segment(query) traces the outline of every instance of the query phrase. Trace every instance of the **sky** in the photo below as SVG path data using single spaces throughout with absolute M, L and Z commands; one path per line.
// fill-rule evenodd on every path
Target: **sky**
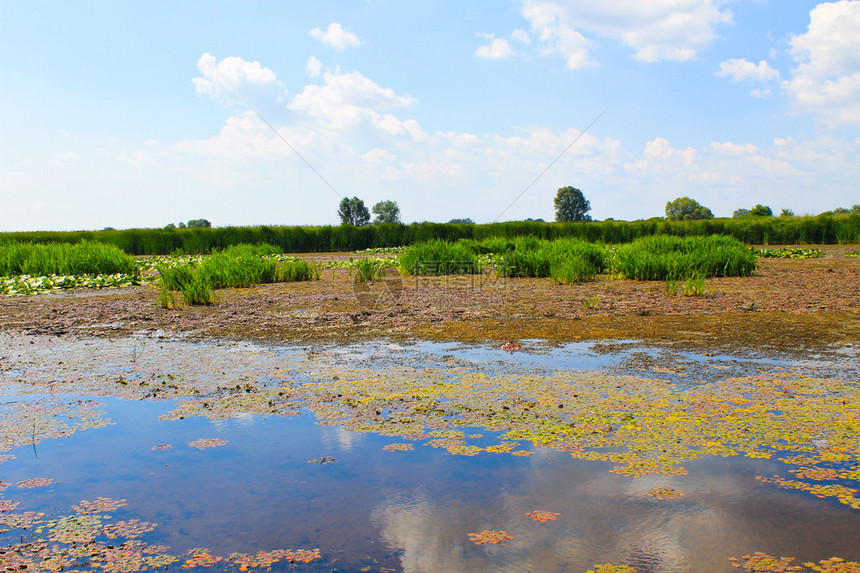
M 554 217 L 553 200 L 559 187 L 576 186 L 590 203 L 592 218 L 630 220 L 664 216 L 666 202 L 685 195 L 710 208 L 717 217 L 759 204 L 807 215 L 860 203 L 860 0 L 821 2 L 798 0 L 443 0 L 189 1 L 0 0 L 0 231 L 158 227 L 204 217 L 215 225 L 336 225 L 340 199 L 357 195 L 369 208 L 380 200 L 397 201 L 404 223 L 469 218 L 479 223 Z

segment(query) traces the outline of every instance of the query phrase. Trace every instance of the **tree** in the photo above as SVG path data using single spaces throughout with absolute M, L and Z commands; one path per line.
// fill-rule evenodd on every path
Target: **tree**
M 780 213 L 780 217 L 794 217 L 795 213 L 791 209 L 783 208 Z
M 837 215 L 849 214 L 850 210 L 846 208 L 840 207 L 838 207 L 832 211 L 832 214 Z
M 368 224 L 370 220 L 370 214 L 363 201 L 357 197 L 350 198 L 343 198 L 339 205 L 338 214 L 341 220 L 341 224 L 346 225 L 363 226 Z
M 681 197 L 667 203 L 665 209 L 667 219 L 676 221 L 683 220 L 691 220 L 712 219 L 714 216 L 710 209 L 701 205 L 696 201 L 688 197 Z
M 376 203 L 372 208 L 372 213 L 376 216 L 373 223 L 400 223 L 400 210 L 398 204 L 394 201 L 386 200 Z
M 470 218 L 455 218 L 448 221 L 448 224 L 469 224 L 473 225 L 476 223 Z
M 205 219 L 198 219 L 194 220 L 189 220 L 187 224 L 187 228 L 196 228 L 194 227 L 203 228 L 211 228 L 211 222 Z
M 860 204 L 855 204 L 854 206 L 853 204 L 850 210 L 852 214 L 860 214 Z
M 761 205 L 762 204 L 758 204 L 750 210 L 749 214 L 752 216 L 766 216 L 770 217 L 774 215 L 770 207 Z
M 567 186 L 558 189 L 557 195 L 554 202 L 556 213 L 556 221 L 560 222 L 581 221 L 591 221 L 591 217 L 586 213 L 591 210 L 590 202 L 585 199 L 581 191 L 573 187 Z

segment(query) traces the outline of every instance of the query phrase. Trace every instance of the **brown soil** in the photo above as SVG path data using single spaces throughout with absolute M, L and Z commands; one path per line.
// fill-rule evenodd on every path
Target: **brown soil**
M 580 285 L 558 285 L 547 279 L 498 279 L 491 277 L 400 278 L 395 275 L 369 286 L 355 283 L 346 271 L 324 271 L 320 281 L 278 284 L 219 291 L 214 305 L 163 309 L 156 306 L 158 292 L 152 287 L 0 298 L 0 331 L 105 336 L 141 333 L 280 342 L 325 343 L 384 337 L 496 343 L 535 338 L 558 343 L 582 340 L 636 340 L 676 344 L 715 351 L 737 348 L 810 351 L 816 348 L 860 345 L 860 259 L 844 255 L 857 247 L 824 247 L 827 258 L 806 260 L 762 259 L 754 276 L 746 278 L 708 279 L 703 296 L 683 296 L 684 284 L 679 282 L 676 295 L 668 294 L 666 283 L 619 280 L 604 276 Z

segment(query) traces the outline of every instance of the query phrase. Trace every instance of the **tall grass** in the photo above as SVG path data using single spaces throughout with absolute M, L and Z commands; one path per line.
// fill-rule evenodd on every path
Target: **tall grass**
M 561 239 L 553 241 L 543 241 L 530 237 L 514 239 L 514 249 L 506 251 L 499 256 L 496 263 L 496 271 L 499 275 L 509 277 L 551 277 L 557 282 L 567 284 L 584 282 L 593 278 L 606 268 L 606 251 L 603 246 L 574 239 Z
M 408 247 L 401 257 L 400 261 L 402 272 L 411 275 L 438 275 L 461 274 L 474 274 L 482 272 L 476 253 L 463 244 L 440 240 L 433 240 L 415 244 Z
M 734 238 L 722 236 L 698 237 L 688 237 L 657 236 L 641 238 L 617 248 L 612 263 L 613 270 L 628 279 L 641 280 L 670 280 L 685 279 L 689 277 L 711 277 L 748 276 L 756 269 L 756 257 L 753 251 Z
M 81 275 L 122 274 L 135 275 L 136 269 L 134 258 L 128 255 L 116 246 L 89 241 L 82 241 L 75 244 L 60 243 L 36 244 L 11 242 L 7 243 L 0 243 L 0 276 L 31 275 L 39 276 L 56 275 Z
M 187 254 L 208 254 L 214 249 L 224 249 L 232 245 L 268 243 L 288 253 L 353 251 L 370 248 L 398 247 L 434 240 L 456 241 L 466 238 L 478 244 L 492 240 L 505 241 L 524 235 L 539 239 L 576 238 L 587 241 L 614 244 L 623 244 L 644 236 L 667 235 L 682 237 L 720 235 L 731 236 L 747 244 L 841 244 L 860 243 L 860 214 L 845 215 L 822 215 L 811 217 L 763 217 L 725 218 L 696 221 L 668 221 L 661 218 L 632 221 L 615 221 L 564 223 L 520 221 L 475 225 L 428 223 L 367 225 L 359 227 L 347 226 L 275 226 L 172 229 L 138 229 L 97 231 L 0 233 L 0 240 L 41 243 L 54 242 L 76 243 L 85 240 L 116 245 L 127 253 L 136 255 L 167 254 L 180 250 Z M 496 246 L 488 247 L 494 252 L 500 252 Z
M 310 280 L 319 276 L 317 271 L 307 261 L 301 260 L 284 262 L 279 266 L 277 261 L 264 257 L 281 251 L 277 248 L 270 245 L 239 245 L 222 250 L 217 250 L 198 265 L 188 264 L 158 267 L 162 289 L 182 291 L 183 299 L 187 304 L 209 304 L 213 298 L 213 290 L 230 287 L 241 288 L 261 284 Z M 165 298 L 162 293 L 160 300 Z

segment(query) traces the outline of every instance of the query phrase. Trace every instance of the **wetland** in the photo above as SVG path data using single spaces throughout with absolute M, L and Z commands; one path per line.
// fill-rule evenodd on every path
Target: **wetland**
M 818 259 L 761 259 L 750 277 L 708 277 L 701 292 L 689 297 L 660 281 L 634 281 L 604 274 L 572 285 L 535 277 L 383 275 L 368 284 L 346 268 L 322 269 L 318 280 L 220 289 L 213 304 L 160 307 L 154 285 L 61 291 L 0 299 L 0 571 L 270 570 L 285 571 L 560 571 L 582 572 L 860 571 L 860 263 L 849 246 L 824 246 Z M 347 255 L 307 255 L 309 261 L 348 260 Z

